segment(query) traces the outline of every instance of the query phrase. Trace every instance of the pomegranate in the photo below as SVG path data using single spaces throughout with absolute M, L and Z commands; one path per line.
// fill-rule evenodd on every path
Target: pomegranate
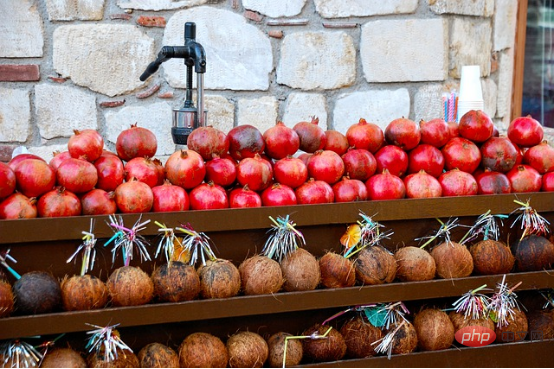
M 292 188 L 296 188 L 303 184 L 308 178 L 308 170 L 306 166 L 302 160 L 298 158 L 287 157 L 277 161 L 273 166 L 274 177 L 275 181 L 281 184 L 288 186 Z
M 260 195 L 256 192 L 249 189 L 247 185 L 243 186 L 244 187 L 233 189 L 230 193 L 229 198 L 230 208 L 241 208 L 262 207 L 262 201 Z
M 484 111 L 478 110 L 470 110 L 461 117 L 458 124 L 459 134 L 462 137 L 477 143 L 485 142 L 493 136 L 494 125 L 491 119 Z
M 237 172 L 236 166 L 235 162 L 231 159 L 226 158 L 222 158 L 214 154 L 213 159 L 205 163 L 206 171 L 205 181 L 211 181 L 223 187 L 228 187 L 235 183 Z
M 72 158 L 80 158 L 92 162 L 99 158 L 102 153 L 104 145 L 104 141 L 101 135 L 96 130 L 90 129 L 86 129 L 81 131 L 77 130 L 74 130 L 74 134 L 69 138 L 68 145 L 68 150 Z
M 189 196 L 183 188 L 172 184 L 167 179 L 164 184 L 156 186 L 152 188 L 153 198 L 153 212 L 167 212 L 188 210 L 190 206 Z
M 406 190 L 406 197 L 411 198 L 421 198 L 442 197 L 442 189 L 441 185 L 437 179 L 433 176 L 427 173 L 423 170 L 421 170 L 417 173 L 409 174 L 404 178 L 404 182 Z
M 79 216 L 82 212 L 81 200 L 73 193 L 60 186 L 46 193 L 38 199 L 37 208 L 39 217 L 56 217 Z
M 204 179 L 206 172 L 205 164 L 201 156 L 193 150 L 181 150 L 172 154 L 167 160 L 165 165 L 166 177 L 172 184 L 177 185 L 186 189 L 191 189 L 199 185 Z
M 419 124 L 421 136 L 421 143 L 431 145 L 437 148 L 444 146 L 449 140 L 451 135 L 450 133 L 449 126 L 443 119 L 437 118 L 427 121 L 421 120 Z
M 345 167 L 345 173 L 349 178 L 359 180 L 364 182 L 376 172 L 377 168 L 377 162 L 374 156 L 368 150 L 362 149 L 350 149 L 341 157 Z
M 401 199 L 405 197 L 406 193 L 405 184 L 401 178 L 391 173 L 385 168 L 382 172 L 371 177 L 365 183 L 368 193 L 368 198 L 371 200 L 380 200 Z
M 310 122 L 304 121 L 297 123 L 292 129 L 298 134 L 300 141 L 300 150 L 301 150 L 307 153 L 313 153 L 320 150 L 323 150 L 326 144 L 327 138 L 325 132 L 322 128 L 318 126 L 320 120 L 314 116 Z
M 250 157 L 250 158 L 255 156 L 255 154 L 262 154 L 265 148 L 265 142 L 262 134 L 255 126 L 245 124 L 247 125 L 240 125 L 231 129 L 227 135 L 229 142 L 229 153 L 235 160 L 239 160 Z
M 346 137 L 350 146 L 359 149 L 363 149 L 367 150 L 373 154 L 377 152 L 385 143 L 385 137 L 381 128 L 377 125 L 373 123 L 368 123 L 364 118 L 360 118 L 359 122 L 351 125 L 346 132 Z
M 251 158 L 246 158 L 240 161 L 237 167 L 237 180 L 242 186 L 247 185 L 254 191 L 262 191 L 270 185 L 273 178 L 273 170 L 271 164 L 266 160 L 261 158 L 259 154 Z
M 507 132 L 508 138 L 513 142 L 518 145 L 529 147 L 540 144 L 539 143 L 543 141 L 544 133 L 542 125 L 536 120 L 529 115 L 524 117 L 519 117 L 513 120 L 509 125 Z
M 545 173 L 542 177 L 542 185 L 541 190 L 546 192 L 550 192 L 554 191 L 554 172 L 547 172 L 549 173 Z
M 157 150 L 157 139 L 153 132 L 143 127 L 138 127 L 136 123 L 128 129 L 122 131 L 118 136 L 116 142 L 116 151 L 121 160 L 128 161 L 136 157 L 154 157 Z
M 115 191 L 115 200 L 119 210 L 124 213 L 141 213 L 148 212 L 152 209 L 153 203 L 153 195 L 152 190 L 148 185 L 131 177 L 130 181 L 120 184 Z
M 326 182 L 310 178 L 309 180 L 295 190 L 296 197 L 299 204 L 309 204 L 330 203 L 334 202 L 334 193 L 332 187 Z
M 505 173 L 512 169 L 518 158 L 518 148 L 506 137 L 492 137 L 481 145 L 480 152 L 481 150 L 482 164 L 483 168 L 499 172 Z
M 153 159 L 146 157 L 137 157 L 128 161 L 125 165 L 125 180 L 128 181 L 132 178 L 135 178 L 140 181 L 145 183 L 151 187 L 157 186 L 163 183 L 164 179 L 161 175 L 163 174 L 163 167 L 158 159 Z M 159 171 L 161 167 L 162 171 Z
M 492 171 L 489 169 L 485 169 L 482 173 L 476 174 L 474 172 L 474 176 L 477 182 L 478 188 L 478 194 L 494 194 L 511 193 L 511 185 L 507 176 L 503 173 Z
M 297 205 L 297 200 L 296 195 L 294 191 L 291 187 L 277 183 L 276 183 L 263 191 L 261 197 L 263 206 L 280 206 Z
M 123 182 L 125 174 L 124 165 L 120 158 L 114 154 L 105 151 L 94 163 L 98 176 L 98 180 L 96 186 L 97 188 L 102 189 L 108 192 L 114 191 Z
M 37 197 L 53 189 L 56 181 L 56 174 L 48 164 L 44 160 L 32 159 L 25 159 L 17 164 L 14 170 L 15 178 L 16 176 L 16 189 L 27 197 Z
M 457 137 L 459 137 L 459 132 L 458 123 L 456 122 L 447 122 L 449 130 L 449 133 L 450 139 Z
M 437 147 L 429 144 L 421 144 L 409 152 L 408 157 L 408 173 L 413 174 L 417 173 L 423 170 L 428 174 L 436 178 L 437 178 L 442 174 L 445 164 L 445 160 L 443 155 Z
M 29 198 L 22 194 L 16 192 L 11 195 L 5 199 L 0 203 L 0 219 L 24 219 L 37 218 L 36 198 Z
M 81 198 L 82 212 L 83 215 L 106 215 L 115 214 L 117 211 L 117 205 L 115 201 L 115 192 L 107 192 L 101 189 L 94 189 L 84 194 Z
M 69 151 L 60 152 L 56 150 L 53 154 L 53 158 L 50 160 L 49 164 L 54 171 L 57 171 L 57 169 L 61 163 L 65 160 L 72 157 L 71 156 L 69 152 Z
M 270 157 L 278 160 L 286 157 L 290 155 L 294 155 L 298 150 L 300 146 L 300 139 L 297 133 L 293 129 L 288 127 L 283 122 L 277 121 L 276 125 L 266 130 L 263 135 L 263 138 L 265 142 L 265 153 Z
M 465 196 L 476 195 L 478 191 L 478 186 L 476 181 L 474 177 L 469 173 L 460 170 L 456 168 L 448 171 L 442 174 L 438 179 L 438 180 L 442 187 L 442 196 Z
M 349 144 L 348 140 L 345 135 L 338 131 L 334 130 L 325 131 L 326 138 L 326 142 L 324 150 L 328 150 L 336 152 L 336 153 L 341 156 L 349 149 Z
M 190 200 L 190 206 L 192 210 L 220 209 L 229 207 L 229 203 L 227 194 L 224 188 L 211 182 L 207 183 L 204 183 L 192 189 L 189 196 Z
M 321 150 L 314 153 L 307 166 L 309 177 L 326 182 L 332 185 L 338 181 L 344 175 L 345 166 L 340 156 L 335 152 L 328 150 Z
M 8 166 L 14 171 L 15 171 L 15 167 L 22 161 L 28 159 L 36 159 L 44 162 L 46 161 L 42 158 L 36 155 L 28 153 L 23 153 L 25 154 L 20 154 L 11 159 L 8 163 Z
M 334 201 L 338 203 L 343 202 L 366 201 L 368 197 L 367 189 L 363 181 L 356 179 L 351 179 L 347 177 L 343 177 L 343 179 L 332 186 L 333 191 L 334 195 Z
M 0 162 L 0 199 L 5 198 L 10 195 L 15 191 L 16 183 L 16 177 L 14 171 L 6 164 Z
M 398 146 L 394 145 L 386 145 L 379 150 L 375 155 L 376 162 L 377 166 L 377 173 L 382 173 L 385 169 L 389 171 L 390 174 L 400 177 L 404 175 L 408 169 L 409 161 L 408 154 Z
M 529 148 L 525 153 L 523 160 L 523 162 L 531 166 L 541 174 L 554 171 L 554 148 L 547 143 L 547 141 L 543 141 L 539 144 Z
M 403 118 L 399 118 L 390 122 L 387 126 L 384 133 L 386 141 L 390 144 L 397 146 L 406 151 L 408 151 L 414 148 L 420 143 L 421 135 L 418 124 L 409 119 Z
M 310 159 L 313 155 L 313 153 L 302 153 L 297 156 L 300 160 L 302 160 L 305 165 L 307 166 Z
M 542 184 L 542 177 L 540 173 L 531 166 L 522 164 L 514 167 L 506 175 L 510 182 L 513 193 L 532 192 L 537 192 L 541 190 Z
M 204 127 L 199 127 L 193 130 L 188 137 L 187 142 L 187 148 L 200 154 L 205 161 L 211 160 L 214 154 L 220 156 L 228 152 L 229 148 L 229 141 L 224 132 L 211 126 Z
M 457 137 L 450 140 L 441 150 L 445 160 L 445 169 L 450 170 L 455 168 L 468 173 L 473 173 L 481 163 L 481 153 L 476 144 L 462 137 Z
M 57 183 L 68 191 L 79 194 L 87 192 L 93 189 L 97 183 L 98 179 L 98 173 L 94 165 L 91 163 L 82 159 L 69 158 L 60 164 L 56 173 Z

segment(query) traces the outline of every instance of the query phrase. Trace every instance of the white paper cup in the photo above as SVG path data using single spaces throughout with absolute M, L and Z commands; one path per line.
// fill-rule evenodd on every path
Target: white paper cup
M 469 66 L 462 66 L 460 88 L 459 101 L 479 101 L 483 100 L 483 97 L 481 83 L 480 66 L 476 65 Z

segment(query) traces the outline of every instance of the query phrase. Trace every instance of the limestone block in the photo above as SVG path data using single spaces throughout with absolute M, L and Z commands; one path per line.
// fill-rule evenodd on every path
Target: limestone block
M 29 137 L 31 130 L 31 114 L 30 95 L 29 91 L 18 89 L 6 88 L 0 87 L 0 142 L 25 142 Z
M 177 9 L 186 8 L 206 4 L 209 0 L 118 0 L 117 5 L 121 8 L 125 9 L 148 10 L 155 11 Z
M 513 47 L 515 39 L 518 4 L 518 0 L 497 0 L 496 9 L 494 16 L 494 50 L 499 51 L 504 49 Z
M 450 75 L 455 78 L 461 78 L 461 67 L 465 65 L 480 65 L 481 77 L 487 77 L 490 73 L 492 44 L 491 37 L 491 24 L 489 19 L 481 20 L 483 19 L 464 17 L 466 18 L 455 18 L 452 27 L 452 35 L 450 49 Z
M 223 96 L 217 95 L 205 95 L 205 107 L 208 112 L 208 124 L 226 133 L 234 127 L 234 113 L 235 107 L 233 103 Z
M 497 109 L 497 86 L 492 78 L 481 78 L 481 84 L 483 93 L 484 105 L 484 110 L 487 115 L 492 119 L 495 117 Z
M 418 5 L 418 0 L 392 0 L 378 1 L 356 0 L 314 0 L 317 12 L 324 18 L 362 17 L 377 15 L 414 13 Z
M 430 8 L 435 14 L 453 14 L 462 15 L 491 17 L 494 13 L 495 0 L 473 0 L 469 1 L 457 0 L 428 0 Z
M 513 49 L 508 49 L 500 53 L 499 68 L 498 81 L 497 102 L 496 117 L 502 117 L 509 116 L 511 111 L 512 88 L 513 80 L 514 58 Z
M 326 130 L 328 126 L 328 118 L 326 98 L 324 94 L 308 93 L 290 93 L 287 98 L 284 115 L 283 115 L 282 120 L 287 126 L 292 127 L 299 122 L 304 121 L 311 121 L 311 118 L 315 116 L 319 119 L 319 126 Z
M 0 4 L 0 57 L 16 58 L 19 57 L 43 57 L 44 36 L 44 32 L 42 20 L 39 14 L 36 1 L 26 0 L 2 0 Z
M 414 96 L 414 118 L 416 122 L 423 120 L 428 121 L 437 118 L 443 118 L 444 112 L 444 108 L 442 102 L 443 93 L 448 92 L 448 88 L 441 84 L 424 85 L 417 90 Z
M 77 20 L 102 20 L 105 4 L 105 0 L 46 0 L 46 6 L 50 20 L 64 21 Z
M 278 102 L 273 96 L 266 96 L 255 99 L 249 99 L 243 98 L 238 100 L 238 110 L 237 117 L 238 125 L 248 124 L 257 127 L 262 134 L 268 129 L 274 126 L 277 122 Z
M 291 17 L 300 14 L 307 1 L 305 0 L 282 0 L 278 1 L 272 0 L 242 0 L 242 4 L 246 9 L 258 12 L 269 17 L 277 18 L 278 17 Z

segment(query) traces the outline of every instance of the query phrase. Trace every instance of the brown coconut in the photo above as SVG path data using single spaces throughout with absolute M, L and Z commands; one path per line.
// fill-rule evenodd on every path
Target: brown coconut
M 229 366 L 232 368 L 262 368 L 267 359 L 269 354 L 268 344 L 259 334 L 252 332 L 244 331 L 232 335 L 227 341 L 226 345 L 229 357 Z
M 394 256 L 397 263 L 397 270 L 396 277 L 402 281 L 425 281 L 434 279 L 436 274 L 436 263 L 432 256 L 425 250 L 421 248 L 412 246 L 408 246 L 398 249 Z
M 239 269 L 242 285 L 242 289 L 245 295 L 252 295 L 271 294 L 279 292 L 284 282 L 281 268 L 278 262 L 265 256 L 257 255 L 243 261 L 240 265 Z
M 356 280 L 355 267 L 351 260 L 344 257 L 344 256 L 331 252 L 329 252 L 319 259 L 319 264 L 321 276 L 321 284 L 326 288 L 334 288 L 351 287 L 355 285 Z
M 327 325 L 316 324 L 304 331 L 302 335 L 308 336 L 314 334 L 323 336 L 331 327 L 331 329 L 325 338 L 313 339 L 303 339 L 302 341 L 304 358 L 314 362 L 327 362 L 340 360 L 345 356 L 347 348 L 344 338 L 340 332 L 334 328 Z
M 161 302 L 177 302 L 193 300 L 200 294 L 200 279 L 196 270 L 193 266 L 188 265 L 179 261 L 173 261 L 155 268 L 151 277 L 154 287 L 154 294 Z
M 448 349 L 452 346 L 455 336 L 454 326 L 448 315 L 442 310 L 432 308 L 428 308 L 421 311 L 415 316 L 413 325 L 417 333 L 419 348 L 424 351 L 432 351 Z
M 430 254 L 435 259 L 437 275 L 441 278 L 446 279 L 467 277 L 472 273 L 474 268 L 473 261 L 471 254 L 465 245 L 454 242 L 444 242 L 433 248 Z
M 41 364 L 41 368 L 85 368 L 88 366 L 80 353 L 70 348 L 57 348 L 49 351 L 45 356 Z
M 153 298 L 154 289 L 152 280 L 148 274 L 143 271 L 138 267 L 129 266 L 125 266 L 119 268 L 112 272 L 106 284 L 112 301 L 112 305 L 116 307 L 123 306 L 133 306 L 148 304 Z
M 281 260 L 280 264 L 283 278 L 284 278 L 283 290 L 288 292 L 297 291 L 306 291 L 313 290 L 319 285 L 321 278 L 320 266 L 316 258 L 308 251 L 302 248 L 297 248 L 296 250 L 285 257 Z
M 276 368 L 296 366 L 299 365 L 303 357 L 303 349 L 301 341 L 296 339 L 292 339 L 286 340 L 286 337 L 293 336 L 292 334 L 284 332 L 279 332 L 272 335 L 267 341 L 268 345 L 269 353 L 268 363 L 270 367 Z M 284 359 L 285 343 L 287 350 L 285 359 Z M 283 367 L 283 359 L 285 361 L 285 365 Z
M 109 295 L 108 290 L 104 282 L 95 276 L 87 275 L 76 275 L 69 278 L 65 277 L 61 284 L 63 306 L 66 311 L 80 311 L 96 309 L 101 309 L 107 304 Z
M 206 299 L 217 298 L 226 298 L 238 295 L 241 287 L 241 277 L 238 269 L 232 262 L 222 259 L 217 259 L 214 261 L 207 261 L 205 266 L 199 267 L 197 271 L 200 278 L 200 292 L 202 297 Z
M 530 235 L 516 242 L 511 246 L 516 260 L 515 264 L 517 272 L 538 271 L 545 269 L 550 269 L 554 263 L 554 244 L 544 237 L 535 235 Z
M 554 310 L 536 310 L 531 312 L 527 315 L 528 319 L 528 326 L 530 334 L 529 339 L 534 340 L 550 339 L 554 338 Z
M 489 329 L 493 331 L 495 330 L 495 325 L 491 318 L 487 317 L 476 319 L 466 318 L 463 313 L 453 311 L 449 313 L 449 317 L 454 327 L 454 331 L 456 332 L 463 328 L 470 326 L 481 326 Z
M 53 277 L 50 273 L 43 271 L 34 271 L 22 275 L 21 278 L 14 283 L 13 290 L 16 309 L 20 314 L 40 314 L 53 312 L 60 309 L 62 304 L 62 297 L 60 285 L 57 279 Z
M 375 349 L 376 345 L 371 344 L 382 338 L 382 330 L 374 326 L 361 316 L 357 316 L 344 323 L 340 330 L 340 332 L 344 338 L 347 347 L 347 351 L 346 355 L 350 358 L 361 358 L 370 357 L 375 355 Z
M 229 357 L 226 346 L 219 338 L 208 333 L 198 332 L 185 337 L 179 348 L 179 356 L 180 366 L 184 368 L 223 368 L 227 367 Z
M 106 361 L 104 355 L 103 351 L 91 353 L 87 358 L 87 364 L 89 368 L 139 368 L 139 361 L 136 355 L 131 351 L 127 350 L 117 349 L 117 357 L 112 360 Z
M 177 353 L 171 348 L 163 344 L 159 343 L 150 343 L 142 348 L 137 355 L 141 368 L 175 368 L 179 367 L 179 357 Z
M 509 247 L 502 242 L 493 240 L 484 240 L 471 245 L 469 250 L 473 258 L 475 273 L 482 275 L 506 274 L 511 271 L 514 265 L 515 259 Z
M 414 327 L 411 322 L 406 321 L 402 321 L 391 325 L 386 333 L 396 330 L 401 323 L 402 325 L 395 334 L 392 341 L 392 347 L 391 354 L 405 354 L 413 352 L 417 348 L 418 344 L 418 337 L 416 331 Z
M 495 332 L 496 336 L 495 342 L 499 343 L 506 342 L 516 342 L 524 340 L 527 335 L 528 327 L 528 322 L 526 314 L 522 311 L 514 308 L 513 315 L 508 315 L 508 325 L 500 327 L 496 326 Z
M 8 316 L 13 312 L 14 308 L 14 298 L 12 290 L 12 287 L 9 282 L 0 279 L 0 318 Z
M 396 276 L 397 264 L 393 255 L 388 252 L 383 246 L 371 246 L 360 251 L 354 264 L 356 271 L 356 277 L 358 281 L 365 285 L 375 285 L 392 282 Z

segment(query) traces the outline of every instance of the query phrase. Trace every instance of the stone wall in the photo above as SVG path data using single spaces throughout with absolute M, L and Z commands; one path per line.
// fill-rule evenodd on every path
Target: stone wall
M 206 49 L 205 97 L 209 124 L 225 131 L 236 125 L 251 124 L 264 131 L 280 119 L 290 126 L 316 115 L 324 128 L 344 131 L 361 117 L 385 127 L 391 120 L 403 116 L 417 120 L 442 117 L 441 95 L 459 87 L 461 65 L 480 65 L 486 112 L 503 128 L 509 123 L 517 0 L 192 0 L 1 0 L 0 6 L 0 160 L 6 160 L 15 146 L 24 145 L 48 159 L 54 150 L 65 150 L 68 138 L 75 129 L 94 128 L 101 132 L 111 148 L 119 132 L 135 122 L 154 131 L 159 141 L 158 155 L 162 157 L 175 151 L 170 134 L 172 111 L 184 102 L 185 70 L 182 60 L 174 59 L 163 64 L 159 71 L 145 82 L 139 80 L 140 75 L 164 45 L 183 45 L 183 23 L 193 20 L 197 25 L 197 39 Z

